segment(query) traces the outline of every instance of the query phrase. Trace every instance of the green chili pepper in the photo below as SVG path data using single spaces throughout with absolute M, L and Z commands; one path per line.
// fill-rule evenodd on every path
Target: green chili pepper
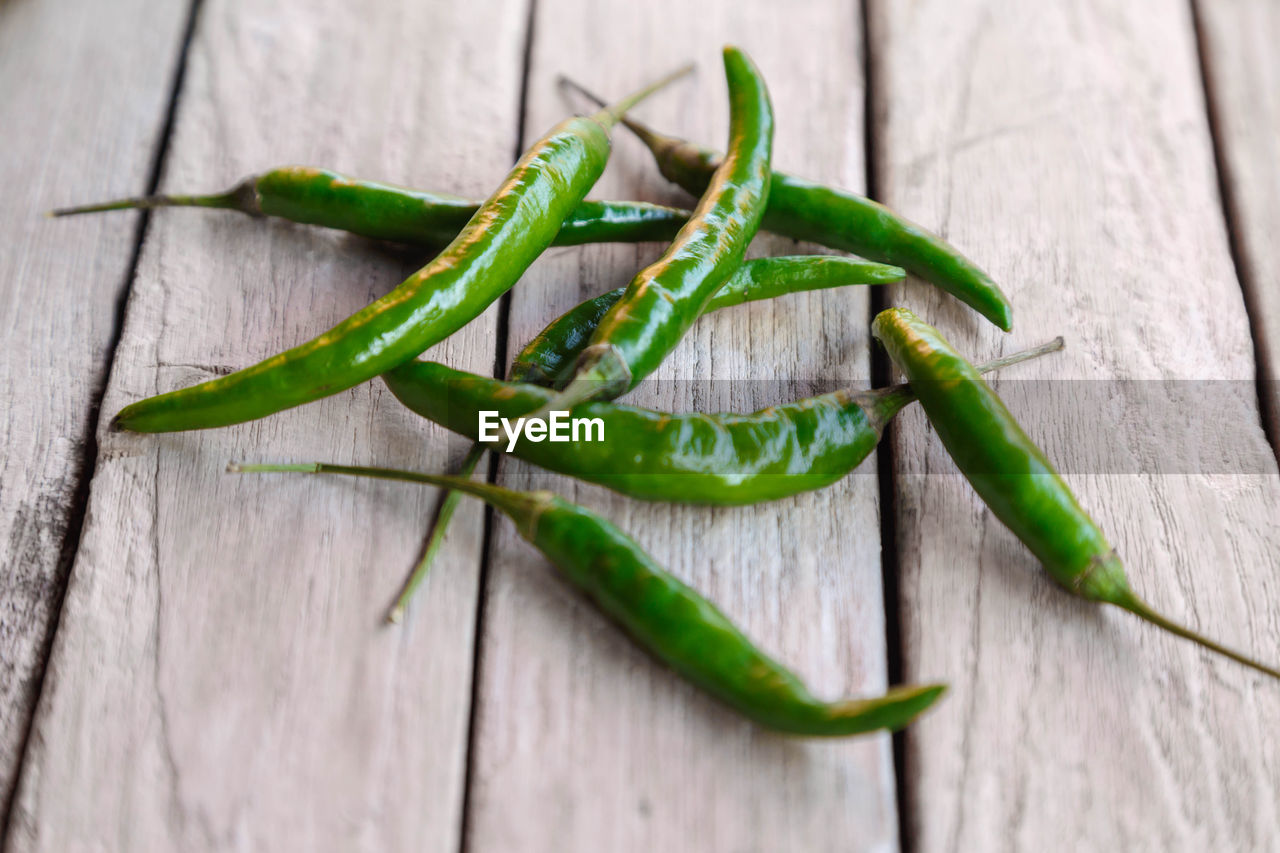
M 801 256 L 755 259 L 744 262 L 728 283 L 705 307 L 704 313 L 750 301 L 769 299 L 783 294 L 854 284 L 877 284 L 898 281 L 906 274 L 902 269 L 862 260 L 827 256 Z M 623 287 L 582 302 L 549 324 L 514 359 L 509 375 L 511 381 L 550 386 L 571 367 L 591 336 L 598 322 L 625 292 Z M 390 622 L 399 622 L 409 599 L 425 577 L 443 542 L 445 533 L 458 504 L 459 495 L 450 491 L 443 499 L 438 510 L 432 532 L 421 560 L 409 577 L 387 617 Z M 460 476 L 471 477 L 485 451 L 484 445 L 474 444 L 458 471 Z
M 312 463 L 301 465 L 230 465 L 233 472 L 273 472 L 334 473 L 415 482 L 456 489 L 488 502 L 513 520 L 520 534 L 548 558 L 569 583 L 580 590 L 640 646 L 675 671 L 758 724 L 783 733 L 810 736 L 842 736 L 903 727 L 936 700 L 947 687 L 941 684 L 891 688 L 883 697 L 826 702 L 816 699 L 794 674 L 756 648 L 740 630 L 708 600 L 664 570 L 639 545 L 609 521 L 548 491 L 525 493 L 460 478 L 386 469 Z
M 1175 634 L 1280 679 L 1280 671 L 1223 646 L 1161 616 L 1131 590 L 1122 563 L 1096 523 L 1089 517 L 1042 451 L 1029 438 L 993 390 L 940 333 L 904 308 L 883 310 L 873 322 L 873 335 L 883 343 L 894 363 L 902 370 L 942 441 L 958 467 L 993 513 L 1029 548 L 1059 585 L 1086 599 L 1113 604 Z
M 312 341 L 225 377 L 137 402 L 117 413 L 115 426 L 136 431 L 157 432 L 215 427 L 252 420 L 344 390 L 409 360 L 468 323 L 517 281 L 523 272 L 554 239 L 563 223 L 602 174 L 610 152 L 609 132 L 622 111 L 683 74 L 683 70 L 590 117 L 573 117 L 556 126 L 525 153 L 496 193 L 486 201 L 452 242 L 433 260 L 391 292 Z
M 571 411 L 578 417 L 588 405 L 603 413 L 605 440 L 620 443 L 604 452 L 581 454 L 571 449 L 551 453 L 542 444 L 518 443 L 514 455 L 548 469 L 595 482 L 634 497 L 665 501 L 736 505 L 782 498 L 831 484 L 858 466 L 878 442 L 885 424 L 914 399 L 907 385 L 858 393 L 840 392 L 768 409 L 752 415 L 676 415 L 603 403 L 587 404 Z M 487 409 L 516 420 L 531 398 L 518 395 L 535 387 L 524 383 L 506 383 L 427 362 L 415 362 L 383 376 L 398 399 L 419 414 L 474 439 L 479 412 Z M 440 550 L 459 498 L 451 491 L 441 501 L 423 556 L 409 576 L 386 618 L 397 624 Z M 986 373 L 1063 348 L 1059 337 L 1046 345 L 985 363 L 977 369 Z M 461 477 L 471 477 L 487 447 L 475 442 L 458 470 Z M 664 447 L 688 439 L 706 454 L 681 449 L 672 457 L 663 457 Z M 458 382 L 462 393 L 441 398 L 436 382 Z M 822 473 L 807 478 L 802 468 L 807 460 Z M 641 453 L 634 452 L 630 442 L 639 433 L 642 438 Z M 719 449 L 727 449 L 717 459 L 711 455 Z M 746 461 L 726 455 L 739 452 Z M 608 475 L 619 470 L 626 472 L 622 477 Z M 714 469 L 713 461 L 729 467 Z
M 870 259 L 897 265 L 942 289 L 974 309 L 1006 332 L 1012 328 L 1012 310 L 1004 294 L 992 278 L 945 240 L 878 203 L 861 196 L 775 171 L 762 228 L 779 234 L 858 254 Z M 622 122 L 648 146 L 663 176 L 694 195 L 703 193 L 722 156 L 685 140 L 663 135 L 624 115 Z M 578 84 L 562 76 L 561 81 L 597 103 L 601 99 Z
M 702 314 L 747 302 L 771 299 L 786 294 L 860 284 L 884 284 L 902 281 L 906 272 L 900 268 L 859 259 L 820 255 L 752 259 L 743 263 L 724 286 L 702 309 Z M 562 385 L 601 321 L 626 292 L 626 288 L 618 288 L 582 302 L 556 319 L 535 336 L 513 360 L 509 376 L 510 380 L 550 386 Z
M 428 192 L 352 178 L 331 171 L 290 165 L 249 177 L 227 192 L 205 195 L 156 195 L 53 210 L 51 216 L 64 216 L 104 211 L 166 207 L 197 207 L 233 210 L 253 216 L 277 217 L 293 222 L 337 229 L 368 238 L 415 245 L 442 246 L 451 242 L 478 210 L 482 203 L 446 194 Z M 552 245 L 564 246 L 600 242 L 670 241 L 689 217 L 689 211 L 641 202 L 607 201 L 583 201 L 565 220 Z
M 499 430 L 498 448 L 541 467 L 601 485 L 639 499 L 715 505 L 741 505 L 779 499 L 823 487 L 841 479 L 863 461 L 878 442 L 885 424 L 915 398 L 905 385 L 870 391 L 840 390 L 749 414 L 668 413 L 614 403 L 590 402 L 572 408 L 566 419 L 599 420 L 600 428 L 592 427 L 591 439 L 561 441 L 520 439 L 513 442 Z M 487 410 L 514 423 L 553 396 L 553 391 L 525 383 L 508 382 L 461 371 L 434 362 L 414 361 L 382 377 L 394 395 L 413 411 L 455 432 L 478 440 L 480 412 Z M 983 366 L 991 370 L 1061 348 L 1061 340 Z
M 613 398 L 627 391 L 655 369 L 668 352 L 674 348 L 711 299 L 733 275 L 758 228 L 769 195 L 773 116 L 767 89 L 759 71 L 745 53 L 733 47 L 724 48 L 724 64 L 730 99 L 729 154 L 715 171 L 692 216 L 662 257 L 633 278 L 622 298 L 601 319 L 589 343 L 578 360 L 575 376 L 542 414 L 590 399 Z

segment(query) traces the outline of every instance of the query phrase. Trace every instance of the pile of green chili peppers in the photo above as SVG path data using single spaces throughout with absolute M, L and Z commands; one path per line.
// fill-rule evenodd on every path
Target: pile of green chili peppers
M 396 289 L 310 342 L 224 377 L 134 402 L 114 416 L 115 429 L 160 432 L 218 427 L 261 418 L 381 376 L 398 400 L 427 419 L 477 441 L 458 476 L 330 464 L 230 465 L 229 470 L 351 474 L 417 482 L 448 489 L 425 553 L 389 615 L 397 622 L 437 553 L 460 494 L 482 499 L 512 519 L 522 535 L 638 644 L 685 677 L 763 727 L 795 735 L 832 736 L 903 727 L 942 695 L 944 684 L 894 687 L 880 697 L 827 701 L 814 697 L 795 675 L 763 653 L 710 602 L 664 570 L 634 540 L 599 515 L 547 492 L 524 493 L 469 479 L 486 450 L 497 450 L 643 500 L 734 506 L 781 499 L 835 483 L 866 459 L 897 412 L 918 399 L 957 465 L 989 507 L 1071 593 L 1113 605 L 1279 679 L 1280 671 L 1213 642 L 1157 614 L 1131 590 L 1117 555 L 1039 448 L 1033 444 L 980 374 L 1062 348 L 1062 339 L 975 368 L 936 331 L 903 307 L 882 311 L 871 327 L 908 384 L 872 390 L 845 389 L 748 414 L 666 413 L 612 402 L 652 373 L 703 313 L 805 290 L 900 281 L 910 272 L 955 297 L 1007 332 L 1012 324 L 1011 306 L 993 279 L 947 242 L 872 200 L 771 170 L 774 116 L 765 80 L 745 52 L 727 46 L 723 57 L 730 109 L 730 134 L 724 155 L 659 133 L 625 116 L 629 109 L 685 72 L 677 72 L 590 116 L 567 119 L 530 146 L 492 196 L 482 202 L 359 180 L 314 168 L 275 168 L 216 195 L 148 196 L 55 211 L 55 215 L 168 206 L 208 207 L 335 228 L 373 239 L 444 248 Z M 611 241 L 664 241 L 669 248 L 625 287 L 585 301 L 549 324 L 514 358 L 507 380 L 471 374 L 416 357 L 474 319 L 519 279 L 547 247 Z M 664 176 L 699 198 L 691 211 L 629 201 L 586 201 L 609 158 L 611 130 L 621 121 L 646 144 Z M 555 410 L 602 426 L 607 442 L 479 442 L 481 411 L 536 420 Z M 813 256 L 743 260 L 760 228 L 863 257 Z

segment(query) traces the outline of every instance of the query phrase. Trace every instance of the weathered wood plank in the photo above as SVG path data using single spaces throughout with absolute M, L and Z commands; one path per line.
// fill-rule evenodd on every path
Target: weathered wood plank
M 125 285 L 137 225 L 135 216 L 53 223 L 39 213 L 69 199 L 136 193 L 144 188 L 164 120 L 185 18 L 185 3 L 132 0 L 108 5 L 74 0 L 0 4 L 0 127 L 5 128 L 4 156 L 0 158 L 0 182 L 7 202 L 0 206 L 0 226 L 5 248 L 0 253 L 0 324 L 5 342 L 0 377 L 7 399 L 0 420 L 0 624 L 0 824 L 7 809 L 39 684 L 73 543 L 67 540 L 83 478 L 95 402 L 102 392 L 116 321 L 115 305 Z
M 644 656 L 566 587 L 506 523 L 498 524 L 486 589 L 468 830 L 469 847 L 478 850 L 734 850 L 895 849 L 897 831 L 890 741 L 884 736 L 846 742 L 809 742 L 772 736 L 735 716 Z M 659 127 L 723 147 L 727 110 L 719 48 L 727 41 L 744 46 L 764 69 L 777 107 L 777 166 L 854 188 L 863 185 L 860 26 L 856 10 L 831 4 L 703 3 L 692 17 L 683 4 L 665 2 L 629 7 L 543 0 L 538 4 L 529 88 L 528 136 L 553 123 L 568 108 L 552 84 L 559 71 L 613 95 L 693 57 L 698 63 L 697 79 L 653 99 L 638 112 Z M 629 531 L 672 571 L 704 591 L 766 648 L 797 668 L 822 695 L 881 691 L 886 678 L 876 481 L 874 463 L 828 491 L 757 507 L 726 509 L 641 504 L 518 464 L 503 465 L 502 481 L 520 487 L 547 487 L 597 508 Z M 853 290 L 790 298 L 718 314 L 701 322 L 656 376 L 627 399 L 661 408 L 746 411 L 845 383 L 867 383 L 867 292 Z M 624 284 L 661 246 L 570 249 L 552 252 L 514 293 L 509 342 L 513 353 L 553 316 L 586 295 Z M 647 152 L 620 130 L 612 166 L 595 194 L 689 201 L 659 178 Z M 795 244 L 769 238 L 759 252 L 796 252 Z
M 1280 65 L 1275 61 L 1274 46 L 1280 38 L 1280 6 L 1263 0 L 1216 0 L 1196 4 L 1211 117 L 1214 122 L 1227 204 L 1231 213 L 1236 261 L 1250 311 L 1257 350 L 1264 416 L 1269 420 L 1272 442 L 1280 440 L 1280 317 L 1280 248 L 1274 238 L 1280 230 L 1280 166 L 1276 154 L 1276 141 L 1280 128 Z
M 248 426 L 162 437 L 104 433 L 85 529 L 15 805 L 10 850 L 159 849 L 455 850 L 460 832 L 480 528 L 478 508 L 466 506 L 428 589 L 404 628 L 384 629 L 380 618 L 418 550 L 433 495 L 426 490 L 313 478 L 226 477 L 228 459 L 345 459 L 438 470 L 446 464 L 444 435 L 424 429 L 375 382 Z M 526 5 L 518 0 L 454 4 L 381 3 L 375 16 L 360 4 L 208 0 L 198 22 L 164 182 L 166 189 L 218 188 L 251 171 L 290 162 L 320 164 L 368 176 L 481 195 L 494 187 L 510 163 L 517 119 Z M 415 264 L 336 235 L 216 213 L 165 210 L 149 230 L 105 404 L 109 413 L 145 395 L 193 383 L 227 367 L 241 367 L 320 332 L 402 279 Z M 492 369 L 494 311 L 439 348 L 437 353 L 476 370 Z
M 1135 410 L 1135 387 L 1108 385 L 1106 406 L 1085 407 L 1067 388 L 1042 385 L 1018 413 L 1125 555 L 1134 584 L 1159 607 L 1236 645 L 1274 656 L 1280 640 L 1277 538 L 1280 533 L 1280 482 L 1259 426 L 1248 325 L 1224 232 L 1189 9 L 1173 0 L 1100 5 L 927 0 L 912 4 L 874 2 L 871 29 L 877 103 L 878 179 L 886 202 L 941 230 L 1004 281 L 1015 304 L 1015 335 L 1007 338 L 919 284 L 896 288 L 894 298 L 940 326 L 959 347 L 980 356 L 1065 333 L 1069 350 L 1017 374 L 1051 379 L 1239 380 L 1205 408 Z M 952 466 L 917 409 L 900 420 L 894 443 L 905 678 L 941 677 L 954 685 L 947 703 L 907 735 L 908 827 L 919 850 L 1078 849 L 1270 849 L 1280 844 L 1280 753 L 1273 736 L 1280 704 L 1273 682 L 1115 612 L 1072 599 L 1049 582 L 1026 551 L 982 506 Z M 1239 423 L 1240 454 L 1256 461 L 1256 474 L 1210 475 L 1186 458 L 1186 476 L 1137 475 L 1139 460 L 1171 454 L 1149 440 L 1174 416 L 1193 423 Z M 1082 464 L 1099 446 L 1115 450 L 1109 468 Z

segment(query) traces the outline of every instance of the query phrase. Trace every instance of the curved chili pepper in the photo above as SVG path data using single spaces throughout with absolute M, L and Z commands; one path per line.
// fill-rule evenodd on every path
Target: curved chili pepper
M 517 441 L 509 453 L 541 467 L 596 483 L 635 498 L 695 504 L 740 505 L 779 499 L 832 484 L 857 467 L 876 446 L 886 423 L 915 398 L 906 385 L 868 391 L 840 390 L 748 414 L 670 413 L 613 403 L 588 402 L 569 409 L 569 417 L 602 420 L 603 441 Z M 413 411 L 455 432 L 477 440 L 480 411 L 493 411 L 513 422 L 552 398 L 553 391 L 525 383 L 508 382 L 461 371 L 434 362 L 414 361 L 382 376 L 392 393 Z M 1061 348 L 1061 338 L 1048 345 L 983 366 L 991 370 Z M 506 452 L 510 440 L 501 438 L 498 447 Z
M 409 360 L 468 323 L 517 281 L 523 272 L 555 238 L 565 218 L 577 207 L 602 173 L 610 152 L 610 131 L 621 112 L 684 73 L 684 69 L 589 117 L 574 117 L 559 124 L 524 154 L 496 193 L 485 202 L 447 248 L 397 288 L 312 341 L 228 376 L 133 403 L 117 414 L 114 423 L 118 427 L 145 433 L 216 427 L 248 421 L 345 390 Z
M 702 314 L 752 301 L 764 300 L 787 294 L 859 284 L 884 284 L 902 281 L 906 272 L 900 268 L 859 259 L 820 255 L 761 258 L 744 261 L 724 286 L 702 309 Z M 514 359 L 509 374 L 510 380 L 550 386 L 562 384 L 606 314 L 625 294 L 626 288 L 618 288 L 582 302 L 557 318 L 534 337 Z
M 773 298 L 784 294 L 852 284 L 874 284 L 898 281 L 906 274 L 899 268 L 856 259 L 821 256 L 800 256 L 756 259 L 744 262 L 728 283 L 705 307 L 704 313 L 746 302 Z M 515 358 L 509 373 L 509 380 L 550 386 L 570 368 L 591 337 L 598 322 L 625 292 L 623 287 L 582 302 L 549 324 Z M 426 576 L 440 548 L 459 501 L 459 494 L 448 492 L 439 506 L 431 534 L 421 559 L 409 577 L 387 616 L 388 622 L 399 623 L 410 598 Z M 487 448 L 476 442 L 459 468 L 458 476 L 471 477 Z
M 581 591 L 642 648 L 686 678 L 754 722 L 782 733 L 807 736 L 844 736 L 903 727 L 934 702 L 947 689 L 945 684 L 895 687 L 881 697 L 826 702 L 815 698 L 796 675 L 758 649 L 715 605 L 662 568 L 637 543 L 609 521 L 548 491 L 522 492 L 459 478 L 388 469 L 314 463 L 301 465 L 230 465 L 228 471 L 333 473 L 422 483 L 459 490 L 489 503 L 512 519 L 520 535 L 546 556 L 568 582 Z
M 535 417 L 590 399 L 613 398 L 625 392 L 654 370 L 697 319 L 706 303 L 722 288 L 740 264 L 747 247 L 757 231 L 769 195 L 773 124 L 773 114 L 766 85 L 752 61 L 739 48 L 725 47 L 724 64 L 730 99 L 729 154 L 715 171 L 692 216 L 662 257 L 635 276 L 621 299 L 602 317 L 565 390 Z
M 856 194 L 775 171 L 762 227 L 771 232 L 857 254 L 870 259 L 897 265 L 942 289 L 974 309 L 1004 331 L 1012 329 L 1012 308 L 995 280 L 945 240 L 878 203 Z M 692 194 L 701 195 L 722 158 L 720 154 L 687 141 L 661 134 L 625 115 L 621 121 L 650 149 L 663 176 Z M 598 103 L 600 99 L 577 83 L 562 76 L 561 82 Z
M 945 448 L 987 506 L 1032 552 L 1061 586 L 1086 599 L 1116 605 L 1162 628 L 1279 679 L 1280 671 L 1221 645 L 1158 614 L 1131 590 L 1123 565 L 1096 522 L 1085 512 L 1063 479 L 976 370 L 936 330 L 903 307 L 882 311 L 873 321 L 872 334 L 881 341 L 914 390 Z
M 441 246 L 448 244 L 476 213 L 482 203 L 455 196 L 355 179 L 328 170 L 290 165 L 251 176 L 226 192 L 204 195 L 159 195 L 131 198 L 55 210 L 49 215 L 57 217 L 107 211 L 167 207 L 198 207 L 238 211 L 253 216 L 279 217 L 288 221 L 337 229 L 372 239 L 416 245 Z M 601 242 L 671 241 L 688 218 L 689 211 L 642 202 L 616 201 L 584 201 L 566 217 L 552 245 L 562 246 Z

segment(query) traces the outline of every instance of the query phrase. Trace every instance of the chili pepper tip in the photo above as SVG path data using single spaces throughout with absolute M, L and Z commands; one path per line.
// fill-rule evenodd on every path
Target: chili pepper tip
M 916 686 L 916 695 L 927 701 L 930 706 L 949 690 L 949 684 L 944 682 L 922 684 Z

